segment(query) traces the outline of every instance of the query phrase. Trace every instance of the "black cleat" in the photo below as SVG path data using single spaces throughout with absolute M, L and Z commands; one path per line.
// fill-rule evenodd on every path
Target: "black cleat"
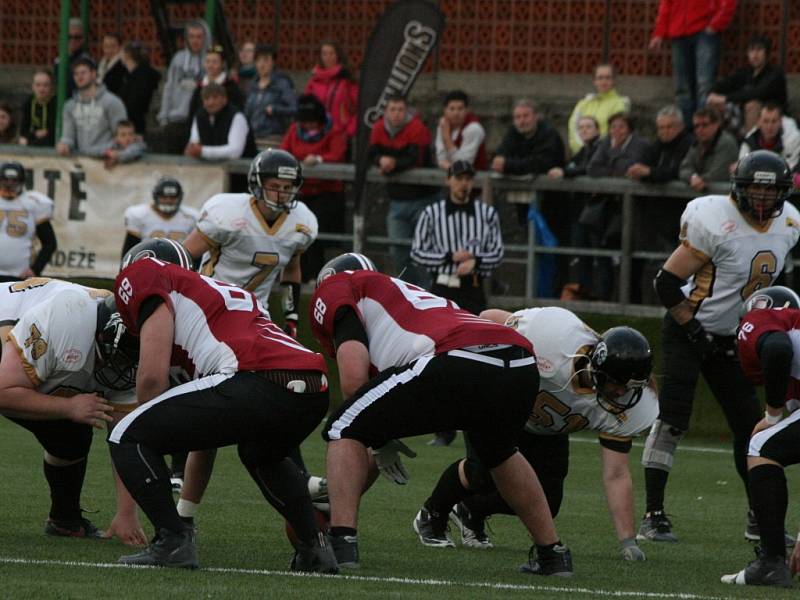
M 330 574 L 339 574 L 339 569 L 336 558 L 331 543 L 327 536 L 320 531 L 317 538 L 310 543 L 299 542 L 290 565 L 291 571 L 314 572 Z
M 530 546 L 528 563 L 521 566 L 519 570 L 524 573 L 547 576 L 570 577 L 573 575 L 573 569 L 571 553 L 567 547 L 559 543 L 547 550 L 538 549 L 536 545 Z
M 360 568 L 358 545 L 357 536 L 342 535 L 344 536 L 330 536 L 329 541 L 337 562 L 340 569 L 356 569 Z
M 447 531 L 448 528 L 447 515 L 443 518 L 431 513 L 423 506 L 418 512 L 412 524 L 414 530 L 418 535 L 420 540 L 423 545 L 431 547 L 455 547 Z
M 152 566 L 193 569 L 199 568 L 199 564 L 193 532 L 190 528 L 177 533 L 166 529 L 161 529 L 146 548 L 141 552 L 120 557 L 118 563 L 131 566 Z
M 788 588 L 794 587 L 794 582 L 787 564 L 783 557 L 765 557 L 757 548 L 756 552 L 757 558 L 751 562 L 742 570 L 737 573 L 722 576 L 721 581 L 725 583 L 739 585 L 768 586 Z
M 74 519 L 55 519 L 51 517 L 45 523 L 44 533 L 51 536 L 99 539 L 103 538 L 104 532 L 96 527 L 92 522 L 85 518 L 81 517 Z
M 669 519 L 663 511 L 653 511 L 645 514 L 640 526 L 636 539 L 640 541 L 647 540 L 658 542 L 677 542 L 678 538 L 672 533 L 672 525 Z
M 493 545 L 485 530 L 486 523 L 485 520 L 474 518 L 464 503 L 461 502 L 454 506 L 449 516 L 450 520 L 456 525 L 461 534 L 462 540 L 462 544 L 466 547 L 481 549 L 486 549 L 493 548 Z

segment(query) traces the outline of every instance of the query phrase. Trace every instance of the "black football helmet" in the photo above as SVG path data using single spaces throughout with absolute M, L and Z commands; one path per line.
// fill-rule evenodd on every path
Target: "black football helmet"
M 192 257 L 182 244 L 176 241 L 165 238 L 153 238 L 141 242 L 132 247 L 123 257 L 120 270 L 124 269 L 134 262 L 146 258 L 155 258 L 165 262 L 172 263 L 191 270 L 194 262 Z
M 597 396 L 597 402 L 603 409 L 614 414 L 618 414 L 635 406 L 641 399 L 645 386 L 649 383 L 652 369 L 652 353 L 648 340 L 638 331 L 625 325 L 609 329 L 604 333 L 592 352 L 590 362 L 590 371 Z M 623 395 L 614 399 L 606 398 L 603 393 L 607 382 L 623 386 L 628 390 Z
M 800 296 L 789 288 L 782 286 L 773 286 L 758 290 L 749 296 L 744 304 L 744 312 L 748 312 L 755 309 L 782 309 L 787 308 L 800 309 Z
M 128 333 L 116 308 L 114 297 L 108 296 L 98 305 L 97 316 L 96 341 L 96 357 L 94 377 L 100 384 L 112 390 L 121 391 L 132 389 L 135 385 L 139 353 L 139 344 L 138 339 Z
M 780 156 L 770 151 L 764 150 L 758 150 L 747 154 L 739 160 L 732 178 L 732 196 L 736 201 L 740 211 L 750 215 L 760 224 L 765 223 L 771 219 L 780 215 L 784 204 L 791 196 L 793 184 L 791 171 L 786 161 Z M 748 186 L 761 185 L 763 190 L 757 194 L 748 191 Z M 773 200 L 772 196 L 773 192 L 777 194 Z
M 159 179 L 152 191 L 153 204 L 158 211 L 166 215 L 171 215 L 176 213 L 180 207 L 183 197 L 183 190 L 181 184 L 176 178 L 165 176 Z M 167 203 L 162 200 L 165 198 L 172 198 L 176 200 L 171 203 Z
M 374 271 L 378 271 L 378 269 L 372 260 L 363 254 L 355 253 L 345 253 L 334 258 L 324 265 L 320 271 L 317 278 L 316 287 L 319 287 L 322 282 L 328 277 L 341 272 L 361 270 Z
M 22 164 L 16 161 L 9 161 L 0 164 L 0 197 L 7 200 L 13 200 L 23 192 L 25 180 L 25 170 Z
M 303 181 L 301 165 L 291 154 L 282 150 L 268 149 L 259 153 L 251 162 L 248 175 L 248 185 L 250 193 L 258 200 L 263 202 L 274 211 L 290 211 L 296 207 L 298 193 Z M 289 196 L 288 202 L 280 203 L 271 200 L 265 192 L 264 186 L 268 179 L 279 179 L 291 181 L 294 187 L 290 192 L 286 192 Z

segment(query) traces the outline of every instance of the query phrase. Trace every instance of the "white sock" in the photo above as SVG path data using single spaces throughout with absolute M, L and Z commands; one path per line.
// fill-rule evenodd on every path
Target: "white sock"
M 177 511 L 179 516 L 187 518 L 194 518 L 199 507 L 199 503 L 195 503 L 191 501 L 180 498 L 177 504 Z

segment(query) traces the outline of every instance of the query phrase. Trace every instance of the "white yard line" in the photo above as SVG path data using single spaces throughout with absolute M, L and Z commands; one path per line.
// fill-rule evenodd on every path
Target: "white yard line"
M 725 597 L 676 592 L 672 593 L 608 590 L 573 587 L 560 587 L 544 585 L 531 585 L 483 582 L 470 582 L 450 580 L 350 575 L 330 575 L 254 569 L 209 567 L 201 570 L 205 572 L 277 577 L 325 578 L 334 581 L 348 581 L 364 583 L 388 583 L 415 586 L 444 587 L 459 587 L 483 589 L 543 592 L 571 595 L 579 594 L 597 597 L 671 599 L 682 600 L 725 600 Z M 150 567 L 132 567 L 115 563 L 16 558 L 10 557 L 0 557 L 0 564 L 15 565 L 41 565 L 75 567 L 94 569 L 146 569 Z

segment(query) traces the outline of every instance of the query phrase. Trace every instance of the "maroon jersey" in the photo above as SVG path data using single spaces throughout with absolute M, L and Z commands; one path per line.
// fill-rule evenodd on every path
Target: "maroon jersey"
M 203 375 L 279 369 L 327 372 L 324 359 L 285 334 L 269 320 L 268 315 L 252 293 L 232 285 L 223 283 L 172 264 L 149 258 L 133 263 L 118 275 L 115 284 L 115 294 L 118 309 L 125 325 L 134 335 L 138 335 L 139 314 L 144 301 L 154 296 L 162 299 L 174 316 L 175 327 L 173 357 L 190 372 Z
M 792 343 L 794 352 L 791 368 L 791 377 L 788 388 L 786 400 L 800 399 L 800 310 L 787 308 L 785 309 L 757 309 L 749 311 L 741 320 L 737 339 L 738 351 L 743 372 L 749 380 L 755 384 L 763 384 L 763 374 L 757 351 L 758 340 L 763 334 L 774 331 L 781 331 L 787 333 Z
M 332 357 L 335 353 L 333 342 L 334 321 L 337 310 L 342 307 L 352 307 L 364 326 L 369 342 L 369 353 L 372 366 L 379 371 L 392 367 L 405 365 L 421 357 L 466 347 L 488 345 L 510 345 L 522 347 L 532 353 L 534 348 L 530 342 L 511 328 L 488 321 L 459 308 L 451 301 L 437 296 L 423 289 L 380 273 L 369 271 L 351 271 L 337 274 L 326 279 L 313 296 L 310 304 L 312 332 L 322 346 Z

